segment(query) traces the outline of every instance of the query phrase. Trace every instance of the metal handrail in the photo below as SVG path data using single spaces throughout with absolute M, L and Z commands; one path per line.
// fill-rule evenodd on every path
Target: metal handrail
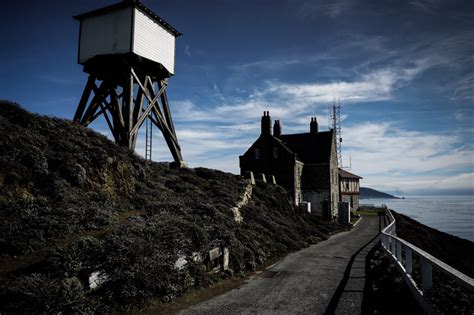
M 392 257 L 403 276 L 410 289 L 418 301 L 427 313 L 436 313 L 431 306 L 423 298 L 432 288 L 433 284 L 432 271 L 433 266 L 447 275 L 469 290 L 474 292 L 474 279 L 466 275 L 419 248 L 412 244 L 396 236 L 396 221 L 390 210 L 384 204 L 382 207 L 391 222 L 381 231 L 382 235 L 382 245 L 386 252 Z M 421 258 L 421 266 L 422 286 L 420 289 L 412 277 L 413 267 L 413 252 Z M 403 262 L 402 255 L 404 259 Z

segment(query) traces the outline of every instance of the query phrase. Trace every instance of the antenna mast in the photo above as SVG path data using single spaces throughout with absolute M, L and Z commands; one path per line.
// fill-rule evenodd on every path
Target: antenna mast
M 336 99 L 334 98 L 332 107 L 330 111 L 330 124 L 335 133 L 336 141 L 336 150 L 338 165 L 339 168 L 348 168 L 343 166 L 342 161 L 342 138 L 341 119 L 340 117 L 341 113 L 341 109 L 340 98 L 336 103 Z

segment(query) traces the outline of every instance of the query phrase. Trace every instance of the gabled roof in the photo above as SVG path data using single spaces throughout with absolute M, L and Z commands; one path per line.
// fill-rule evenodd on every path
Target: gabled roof
M 274 141 L 276 143 L 284 150 L 290 154 L 294 154 L 294 152 L 284 143 L 279 139 L 271 135 L 267 136 L 269 137 L 264 137 L 260 136 L 247 150 L 243 155 L 244 156 L 248 154 L 250 154 L 250 152 L 254 150 L 255 147 L 261 145 L 262 142 L 270 141 Z
M 128 0 L 126 1 L 122 1 L 118 3 L 91 11 L 78 15 L 74 16 L 73 18 L 80 21 L 85 18 L 100 15 L 106 13 L 115 11 L 123 8 L 130 7 L 139 9 L 149 17 L 155 21 L 170 32 L 176 37 L 183 35 L 173 27 L 149 8 L 143 4 L 138 0 Z
M 339 176 L 343 178 L 350 178 L 357 179 L 361 179 L 364 178 L 359 176 L 342 169 L 338 169 Z
M 305 163 L 328 163 L 331 154 L 333 137 L 333 130 L 329 130 L 331 131 L 319 132 L 316 134 L 306 133 L 281 135 L 280 139 L 284 144 L 290 148 L 292 152 L 296 153 L 299 160 Z
M 291 154 L 295 153 L 283 142 L 283 141 L 276 137 L 272 136 L 273 139 L 279 143 L 284 150 Z

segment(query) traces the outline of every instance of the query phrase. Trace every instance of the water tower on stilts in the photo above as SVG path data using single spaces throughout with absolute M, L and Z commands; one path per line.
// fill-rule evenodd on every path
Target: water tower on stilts
M 177 167 L 185 166 L 176 134 L 166 92 L 169 77 L 175 74 L 175 39 L 183 35 L 138 0 L 128 0 L 116 4 L 79 15 L 74 17 L 80 24 L 78 63 L 82 65 L 89 76 L 73 120 L 85 126 L 93 122 L 98 117 L 103 116 L 109 127 L 116 143 L 134 151 L 136 145 L 138 132 L 143 123 L 148 120 L 160 130 L 174 159 L 173 165 Z

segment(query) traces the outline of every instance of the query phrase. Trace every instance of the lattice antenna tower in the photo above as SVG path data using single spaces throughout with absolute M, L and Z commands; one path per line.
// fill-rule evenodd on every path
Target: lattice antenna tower
M 338 165 L 338 167 L 342 168 L 346 168 L 348 167 L 343 167 L 342 160 L 342 139 L 341 118 L 340 119 L 341 112 L 341 108 L 340 99 L 337 100 L 334 98 L 332 106 L 329 112 L 330 112 L 330 125 L 333 130 L 334 130 L 336 139 L 336 150 Z

